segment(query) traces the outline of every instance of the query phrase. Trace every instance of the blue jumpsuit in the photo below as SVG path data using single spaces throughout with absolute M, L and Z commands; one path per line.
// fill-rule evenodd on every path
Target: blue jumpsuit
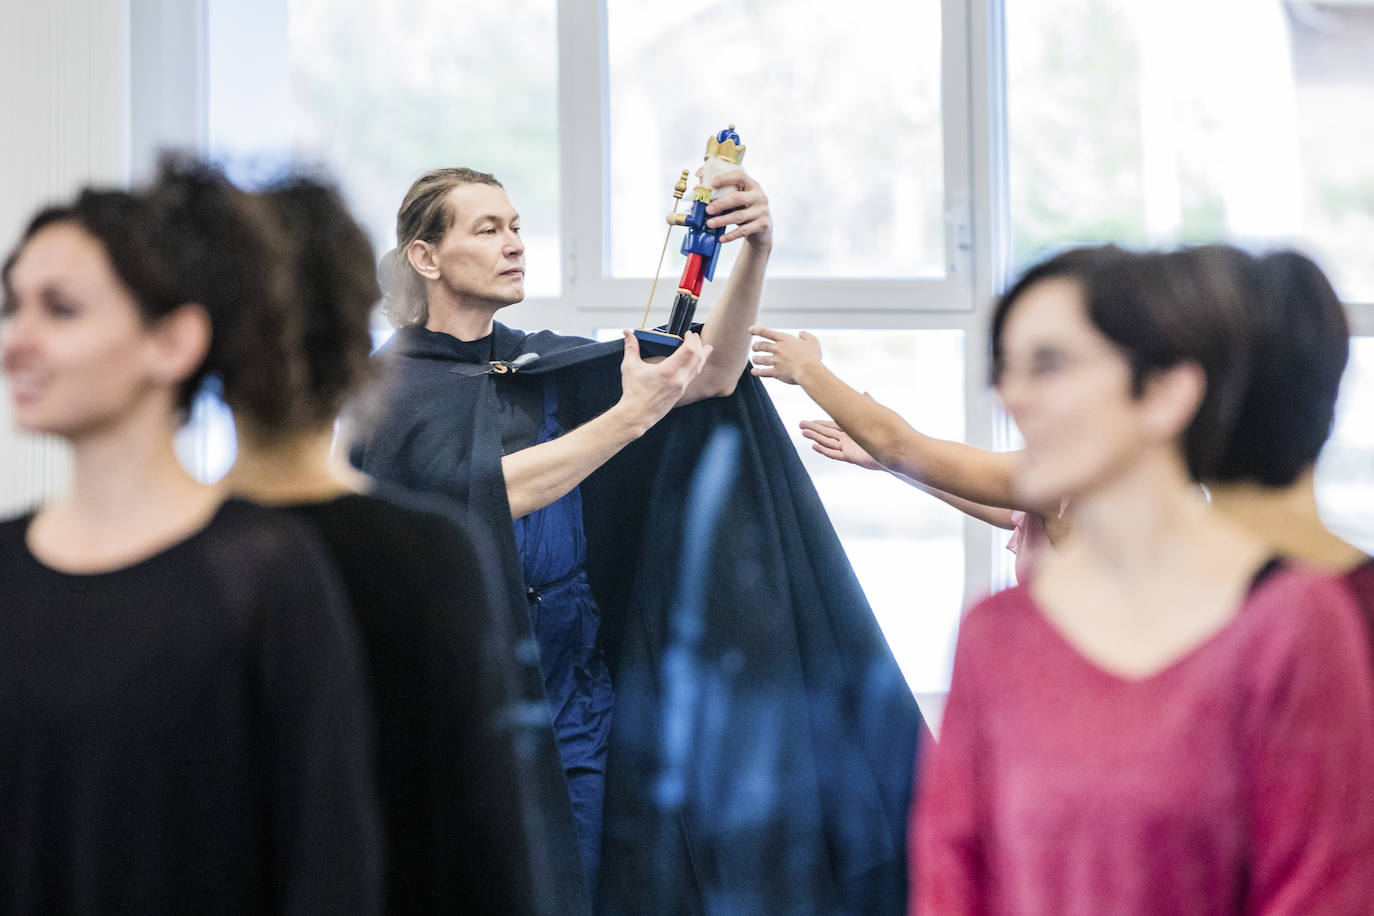
M 530 620 L 540 653 L 540 665 L 570 795 L 589 886 L 595 888 L 600 851 L 606 756 L 614 699 L 611 677 L 597 643 L 601 614 L 591 591 L 585 568 L 586 548 L 580 492 L 575 488 L 555 502 L 514 521 L 514 532 L 526 582 Z M 552 380 L 544 381 L 544 412 L 537 442 L 547 442 L 561 434 L 557 419 L 557 392 Z

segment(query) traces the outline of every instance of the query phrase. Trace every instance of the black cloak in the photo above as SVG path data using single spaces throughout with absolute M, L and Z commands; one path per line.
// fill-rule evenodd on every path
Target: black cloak
M 599 911 L 616 914 L 726 912 L 902 913 L 906 905 L 906 825 L 922 719 L 808 476 L 760 382 L 745 372 L 732 395 L 679 408 L 581 484 L 591 582 L 602 611 L 602 639 L 616 685 L 617 703 L 609 753 Z M 376 477 L 451 500 L 465 523 L 483 529 L 500 555 L 514 628 L 522 635 L 524 681 L 532 697 L 541 691 L 501 466 L 500 385 L 539 385 L 552 377 L 571 422 L 584 422 L 617 400 L 622 341 L 600 343 L 543 332 L 527 335 L 495 323 L 489 364 L 449 334 L 402 328 L 383 349 L 390 381 L 379 413 L 354 446 L 353 463 Z M 551 733 L 546 724 L 524 791 L 543 805 L 530 860 L 561 912 L 576 912 L 581 886 L 570 811 Z

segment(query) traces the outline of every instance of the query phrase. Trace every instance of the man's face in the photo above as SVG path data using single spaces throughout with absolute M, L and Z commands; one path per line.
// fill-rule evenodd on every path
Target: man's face
M 451 227 L 435 248 L 434 257 L 440 273 L 439 280 L 454 299 L 462 304 L 500 307 L 520 302 L 524 297 L 524 246 L 520 236 L 520 218 L 502 188 L 485 184 L 459 185 L 448 193 L 448 201 L 453 217 Z

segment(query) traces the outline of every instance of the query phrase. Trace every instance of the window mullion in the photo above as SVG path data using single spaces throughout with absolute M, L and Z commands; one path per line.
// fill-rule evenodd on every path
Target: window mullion
M 1346 309 L 1352 336 L 1374 336 L 1374 304 L 1347 304 Z
M 560 203 L 563 269 L 560 305 L 567 311 L 560 325 L 584 334 L 593 327 L 580 313 L 583 307 L 593 301 L 606 273 L 607 199 L 606 177 L 608 114 L 608 88 L 606 84 L 606 12 L 603 0 L 558 0 Z

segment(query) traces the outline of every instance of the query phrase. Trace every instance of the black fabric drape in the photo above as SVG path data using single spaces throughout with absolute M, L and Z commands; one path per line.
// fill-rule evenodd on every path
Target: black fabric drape
M 616 640 L 617 721 L 612 738 L 600 901 L 606 913 L 900 913 L 905 907 L 906 821 L 922 719 L 813 487 L 761 382 L 745 374 L 732 397 L 707 400 L 680 410 L 583 486 L 591 548 L 594 586 L 602 586 L 605 636 Z M 692 488 L 691 477 L 722 430 L 736 441 L 727 466 Z M 702 501 L 719 500 L 721 514 L 704 539 L 688 520 Z M 683 582 L 694 549 L 708 552 L 699 579 Z

